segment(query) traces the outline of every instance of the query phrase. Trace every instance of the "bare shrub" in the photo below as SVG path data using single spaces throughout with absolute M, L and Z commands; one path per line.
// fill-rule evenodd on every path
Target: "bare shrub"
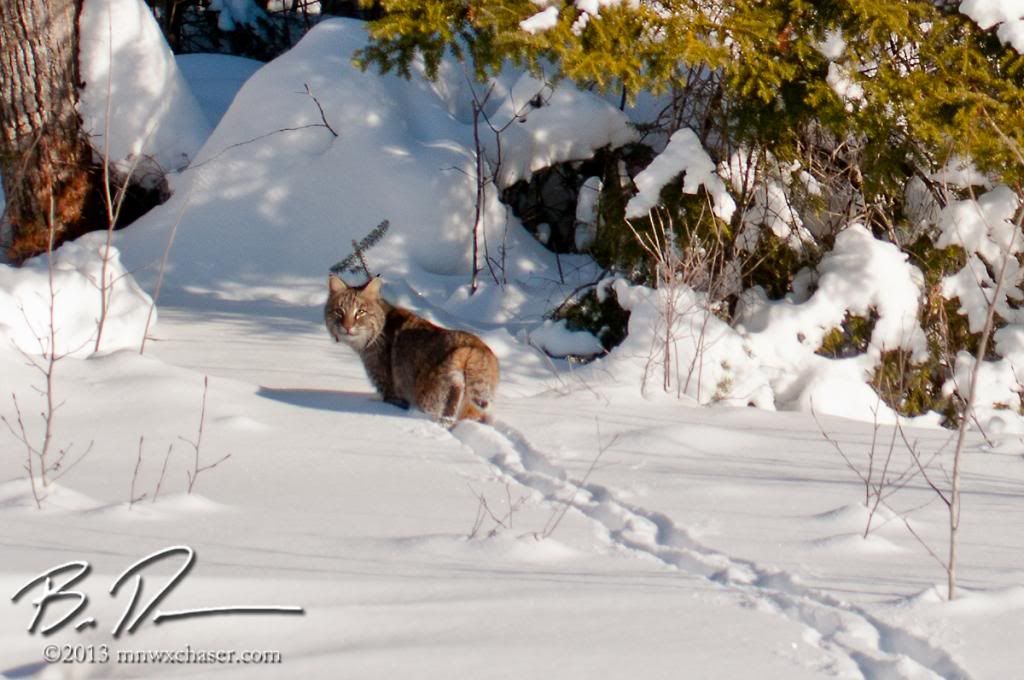
M 12 392 L 11 397 L 16 415 L 13 423 L 4 416 L 0 416 L 10 433 L 22 446 L 25 452 L 25 468 L 37 508 L 41 508 L 43 502 L 49 493 L 49 487 L 82 460 L 92 448 L 92 442 L 77 456 L 69 456 L 74 447 L 73 443 L 61 448 L 55 445 L 57 414 L 63 403 L 57 399 L 56 388 L 57 365 L 72 352 L 58 352 L 56 346 L 58 331 L 55 309 L 56 299 L 59 292 L 55 286 L 53 262 L 53 250 L 56 234 L 53 197 L 51 195 L 47 246 L 46 250 L 48 285 L 47 291 L 48 311 L 46 336 L 35 335 L 41 352 L 39 357 L 20 351 L 28 364 L 37 370 L 43 378 L 43 387 L 33 387 L 44 399 L 44 407 L 40 415 L 44 424 L 43 434 L 37 439 L 31 436 L 26 428 L 23 416 L 16 394 Z M 26 316 L 26 322 L 30 329 L 34 327 Z
M 652 370 L 661 367 L 662 389 L 667 392 L 675 391 L 679 397 L 689 388 L 691 380 L 697 379 L 698 400 L 700 396 L 704 353 L 706 349 L 707 328 L 714 313 L 712 306 L 727 295 L 725 283 L 727 271 L 722 243 L 712 238 L 702 237 L 693 230 L 682 229 L 686 243 L 681 243 L 671 216 L 655 208 L 648 215 L 648 228 L 642 230 L 626 219 L 626 224 L 638 244 L 647 255 L 655 287 L 658 292 L 658 317 L 654 335 L 656 339 L 644 370 L 643 381 L 644 387 Z M 687 338 L 680 335 L 685 317 L 694 313 L 702 314 L 700 327 L 695 338 Z M 678 343 L 685 338 L 695 343 L 695 353 L 687 366 L 680 366 Z M 700 306 L 696 303 L 689 291 L 700 291 L 706 295 L 706 303 Z

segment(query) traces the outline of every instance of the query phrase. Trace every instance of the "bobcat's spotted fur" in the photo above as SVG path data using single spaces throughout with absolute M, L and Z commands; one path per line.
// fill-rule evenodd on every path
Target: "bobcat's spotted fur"
M 449 427 L 461 418 L 487 422 L 487 410 L 499 380 L 498 360 L 488 346 L 472 333 L 441 328 L 403 308 L 391 305 L 380 296 L 381 280 L 377 277 L 361 288 L 347 286 L 342 280 L 332 275 L 328 280 L 329 294 L 324 312 L 327 329 L 335 341 L 347 344 L 359 354 L 370 380 L 385 401 L 407 408 L 412 404 Z

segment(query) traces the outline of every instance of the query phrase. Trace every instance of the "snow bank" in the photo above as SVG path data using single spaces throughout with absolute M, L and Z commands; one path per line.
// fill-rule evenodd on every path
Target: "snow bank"
M 650 396 L 663 391 L 666 336 L 670 347 L 669 375 L 671 383 L 667 392 L 673 395 L 686 395 L 703 404 L 714 403 L 775 409 L 772 390 L 742 336 L 706 309 L 706 296 L 683 285 L 655 290 L 640 286 L 632 286 L 623 280 L 616 280 L 613 285 L 619 305 L 631 312 L 627 338 L 607 355 L 576 372 L 585 381 L 610 381 L 634 389 L 638 387 Z M 665 311 L 670 304 L 675 310 L 672 320 L 667 320 Z
M 824 257 L 818 269 L 817 288 L 808 300 L 799 302 L 795 296 L 772 302 L 757 288 L 745 292 L 737 310 L 740 330 L 750 334 L 750 345 L 774 388 L 779 406 L 872 420 L 879 414 L 884 421 L 893 415 L 866 384 L 883 351 L 902 349 L 909 351 L 915 361 L 923 360 L 927 352 L 926 340 L 917 318 L 924 276 L 895 245 L 875 239 L 864 226 L 854 224 L 838 235 L 833 251 Z M 866 317 L 873 313 L 877 315 L 867 351 L 862 355 L 846 359 L 831 359 L 815 354 L 827 333 L 840 326 L 848 314 Z
M 88 355 L 93 351 L 97 332 L 97 322 L 101 315 L 101 298 L 98 284 L 102 279 L 103 234 L 93 234 L 62 246 L 53 253 L 53 313 L 56 320 L 54 342 L 57 354 Z M 0 264 L 0 352 L 15 349 L 34 355 L 50 353 L 50 282 L 46 255 L 28 260 L 20 269 Z M 107 279 L 114 282 L 110 290 L 109 306 L 103 332 L 101 351 L 140 347 L 152 300 L 138 285 L 122 264 L 118 250 L 112 247 L 108 263 Z
M 393 281 L 403 280 L 439 303 L 451 295 L 451 281 L 438 278 L 457 276 L 466 284 L 472 269 L 475 190 L 472 123 L 455 115 L 468 107 L 468 90 L 445 90 L 446 82 L 430 83 L 415 72 L 410 80 L 358 70 L 350 56 L 367 42 L 363 22 L 339 19 L 321 22 L 291 50 L 259 70 L 244 85 L 190 168 L 171 182 L 176 195 L 117 236 L 127 262 L 150 285 L 174 224 L 179 221 L 164 290 L 170 295 L 183 292 L 232 300 L 271 299 L 306 305 L 322 304 L 327 270 L 351 252 L 351 243 L 386 218 L 392 226 L 383 240 L 366 254 L 370 268 Z M 496 190 L 489 186 L 482 207 L 481 248 L 506 267 L 505 276 L 510 282 L 558 281 L 556 259 L 529 235 L 498 200 Z M 547 109 L 559 112 L 558 102 L 592 102 L 566 110 L 584 112 L 595 106 L 588 95 L 563 93 L 561 86 L 549 105 L 530 114 L 531 125 L 516 124 L 518 133 L 543 128 Z M 523 157 L 532 168 L 536 158 L 561 159 L 561 139 L 549 140 L 550 155 L 539 144 Z M 454 73 L 459 69 L 446 62 L 442 71 Z M 570 143 L 566 152 L 584 149 L 578 143 Z
M 209 125 L 178 69 L 174 58 L 149 8 L 140 0 L 86 0 L 80 19 L 80 60 L 82 77 L 85 83 L 80 96 L 80 112 L 95 149 L 101 154 L 108 148 L 110 158 L 123 171 L 130 170 L 134 159 L 143 156 L 137 172 L 141 173 L 177 170 L 185 166 L 196 153 L 210 132 Z

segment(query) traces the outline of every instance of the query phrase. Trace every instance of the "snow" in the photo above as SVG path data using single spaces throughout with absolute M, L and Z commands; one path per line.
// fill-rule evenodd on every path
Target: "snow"
M 862 226 L 853 224 L 837 236 L 834 250 L 827 254 L 820 264 L 816 290 L 805 302 L 791 298 L 772 302 L 755 289 L 746 292 L 737 311 L 740 331 L 749 334 L 750 349 L 765 371 L 775 392 L 777 406 L 870 420 L 892 421 L 892 413 L 865 383 L 884 352 L 900 348 L 910 351 L 917 362 L 926 354 L 926 340 L 917 318 L 924 276 L 896 246 L 876 239 Z M 847 314 L 865 317 L 872 313 L 878 314 L 866 353 L 847 359 L 831 359 L 815 354 L 827 333 L 840 326 Z
M 993 186 L 990 178 L 978 170 L 973 160 L 954 154 L 941 169 L 931 174 L 931 179 L 944 187 L 948 185 L 958 188 L 966 189 L 977 186 L 989 189 Z
M 264 11 L 252 0 L 211 0 L 209 4 L 210 11 L 216 12 L 218 17 L 218 29 L 225 32 L 234 31 L 239 25 L 258 26 L 258 20 L 265 17 Z
M 796 164 L 788 166 L 780 163 L 769 154 L 762 158 L 745 150 L 738 150 L 731 155 L 727 162 L 722 162 L 718 169 L 719 175 L 738 193 L 749 191 L 752 195 L 743 213 L 737 243 L 741 249 L 751 252 L 756 248 L 765 227 L 794 250 L 801 251 L 813 238 L 803 220 L 787 197 L 785 187 L 793 181 L 793 174 L 801 169 Z
M 833 62 L 841 58 L 846 49 L 847 45 L 841 30 L 836 29 L 827 31 L 823 40 L 816 46 L 820 53 L 827 59 Z
M 585 380 L 610 381 L 635 392 L 638 386 L 647 394 L 667 393 L 687 396 L 699 403 L 714 403 L 742 406 L 751 405 L 773 409 L 772 391 L 763 372 L 752 358 L 746 339 L 707 310 L 705 296 L 683 285 L 656 290 L 632 286 L 620 279 L 613 283 L 616 299 L 623 308 L 631 312 L 627 338 L 608 355 L 576 371 Z M 666 357 L 666 338 L 667 344 L 669 386 L 665 389 Z
M 854 105 L 864 100 L 864 92 L 863 87 L 852 79 L 847 69 L 834 62 L 830 62 L 826 81 L 839 98 L 844 101 L 847 111 L 854 111 Z
M 559 7 L 552 6 L 541 11 L 520 22 L 520 28 L 531 35 L 546 31 L 554 27 L 557 23 L 559 12 Z
M 1013 220 L 1019 202 L 1014 192 L 1007 186 L 1001 185 L 977 198 L 951 202 L 940 214 L 938 225 L 940 234 L 935 246 L 942 248 L 952 245 L 959 245 L 968 252 L 977 254 L 996 266 L 1001 263 L 1003 254 L 1020 252 L 1024 246 L 1015 235 L 1018 228 L 1014 225 Z
M 97 625 L 46 637 L 27 633 L 38 586 L 0 616 L 0 677 L 999 678 L 1022 666 L 1024 448 L 1018 436 L 1014 383 L 1007 376 L 1024 366 L 1024 324 L 1010 323 L 994 337 L 1001 359 L 984 363 L 981 391 L 1011 408 L 980 410 L 991 444 L 975 431 L 967 433 L 961 527 L 961 598 L 947 603 L 937 584 L 945 579 L 915 535 L 943 555 L 949 524 L 905 446 L 912 442 L 942 485 L 952 464 L 948 431 L 903 421 L 906 442 L 885 420 L 892 419 L 864 381 L 883 350 L 919 351 L 922 274 L 896 248 L 851 225 L 816 271 L 799 273 L 794 294 L 775 302 L 750 290 L 730 327 L 708 311 L 708 299 L 677 281 L 658 290 L 608 280 L 597 288 L 632 311 L 624 344 L 584 366 L 541 353 L 598 347 L 590 335 L 573 333 L 543 316 L 599 270 L 584 256 L 563 256 L 564 284 L 553 257 L 511 220 L 490 192 L 485 235 L 504 277 L 483 272 L 478 291 L 469 294 L 474 182 L 467 92 L 454 77 L 436 85 L 360 73 L 347 60 L 363 39 L 358 23 L 328 20 L 241 87 L 191 169 L 169 177 L 175 196 L 117 236 L 109 267 L 116 282 L 101 353 L 90 353 L 100 298 L 96 282 L 104 233 L 66 244 L 53 255 L 58 350 L 86 345 L 56 365 L 53 447 L 90 453 L 47 489 L 37 510 L 24 471 L 26 453 L 17 438 L 0 427 L 0 590 L 11 595 L 44 570 L 71 560 L 88 560 L 92 572 L 77 587 Z M 366 252 L 371 267 L 385 275 L 384 296 L 437 322 L 477 331 L 501 359 L 502 379 L 491 425 L 461 423 L 451 430 L 375 399 L 361 367 L 322 328 L 327 268 L 384 216 L 392 221 L 385 241 Z M 30 441 L 41 441 L 46 383 L 18 348 L 38 360 L 38 337 L 49 333 L 49 269 L 43 257 L 18 269 L 0 265 L 0 376 L 14 395 Z M 110 634 L 129 593 L 109 594 L 111 582 L 134 561 L 175 544 L 196 550 L 196 565 L 159 606 L 162 611 L 232 605 L 303 606 L 305 615 L 210 616 L 152 624 L 116 639 Z M 40 659 L 46 643 L 107 645 L 110 650 L 280 650 L 283 663 L 248 667 L 240 664 L 45 664 Z M 979 260 L 1006 243 L 1008 202 L 999 187 L 942 215 L 949 238 L 960 238 Z M 560 85 L 580 154 L 624 129 L 587 95 Z M 823 336 L 849 313 L 878 315 L 867 353 L 842 360 L 813 354 Z M 912 472 L 871 518 L 860 479 L 892 450 L 892 468 Z M 138 354 L 141 330 L 159 277 L 156 264 L 171 246 L 145 355 Z M 534 136 L 516 171 L 536 171 L 533 160 L 567 156 Z M 221 459 L 187 493 L 188 472 Z M 16 424 L 15 399 L 0 398 L 0 415 Z M 506 106 L 514 88 L 496 89 L 492 114 Z M 972 367 L 966 354 L 956 359 L 959 382 Z M 172 565 L 152 565 L 152 586 Z M 214 61 L 199 68 L 205 80 L 221 68 Z
M 64 245 L 54 253 L 52 264 L 53 296 L 50 295 L 50 269 L 45 255 L 34 258 L 19 268 L 0 266 L 0 353 L 13 347 L 29 355 L 46 355 L 54 348 L 57 355 L 87 356 L 94 348 L 101 308 L 99 284 L 103 279 L 102 267 L 104 248 L 103 234 L 94 234 L 75 242 Z M 109 304 L 104 325 L 101 350 L 139 349 L 152 300 L 137 284 L 121 263 L 118 249 L 112 248 L 107 259 L 107 279 L 110 283 Z M 57 322 L 51 344 L 49 317 L 51 302 Z
M 958 312 L 966 316 L 970 331 L 979 332 L 985 326 L 989 302 L 993 299 L 997 285 L 995 278 L 1006 265 L 1000 292 L 995 302 L 995 312 L 1008 324 L 994 332 L 994 340 L 1000 359 L 983 362 L 978 375 L 976 418 L 984 429 L 1005 432 L 1024 432 L 1024 419 L 1017 408 L 1024 390 L 1020 377 L 1024 368 L 1024 348 L 1020 341 L 1024 319 L 1019 307 L 1024 295 L 1020 286 L 1024 276 L 1017 259 L 1006 254 L 1019 254 L 1024 247 L 1019 236 L 1020 226 L 1013 221 L 1020 203 L 1014 191 L 1001 184 L 978 197 L 952 202 L 941 211 L 938 222 L 940 233 L 937 243 L 940 247 L 959 245 L 967 254 L 965 267 L 942 279 L 942 296 L 959 301 Z M 967 394 L 975 358 L 961 352 L 956 357 L 954 376 L 943 388 L 946 394 L 957 392 L 962 396 Z
M 549 0 L 531 0 L 532 4 L 542 7 L 543 9 L 520 22 L 520 28 L 525 32 L 534 35 L 554 28 L 557 24 L 561 3 L 553 3 Z M 579 13 L 577 19 L 573 22 L 572 30 L 576 35 L 580 34 L 592 18 L 599 19 L 602 8 L 621 5 L 623 0 L 575 0 L 573 5 Z M 639 8 L 639 0 L 629 0 L 628 6 L 634 9 Z
M 1002 42 L 1011 46 L 1018 52 L 1024 52 L 1024 3 L 1019 0 L 963 0 L 959 7 L 960 12 L 970 17 L 982 28 L 986 30 L 998 25 L 997 35 Z
M 521 180 L 530 180 L 534 171 L 562 162 L 590 158 L 595 151 L 603 147 L 616 148 L 637 140 L 639 136 L 624 113 L 594 94 L 577 89 L 568 81 L 560 81 L 556 85 L 527 74 L 521 74 L 489 118 L 494 129 L 502 130 L 499 156 L 497 139 L 485 130 L 483 140 L 489 159 L 497 168 L 497 183 L 503 189 Z M 580 125 L 581 120 L 586 120 L 588 125 Z
M 80 113 L 98 156 L 106 155 L 122 173 L 132 171 L 142 175 L 181 169 L 193 158 L 210 131 L 209 125 L 183 78 L 150 10 L 142 0 L 90 0 L 84 4 L 80 20 L 80 68 L 85 85 L 80 92 Z
M 176 57 L 178 68 L 191 90 L 207 119 L 215 126 L 223 117 L 239 89 L 264 63 L 255 60 L 236 56 L 220 54 L 183 54 Z
M 692 130 L 684 128 L 673 133 L 665 150 L 633 179 L 638 190 L 637 194 L 631 198 L 626 207 L 626 218 L 644 217 L 658 202 L 662 188 L 680 173 L 684 173 L 682 192 L 695 195 L 702 184 L 712 199 L 714 214 L 723 220 L 729 221 L 737 206 L 729 194 L 722 179 L 717 175 L 715 165 Z
M 580 356 L 592 356 L 603 352 L 603 348 L 599 340 L 590 333 L 585 331 L 572 331 L 567 328 L 565 320 L 552 321 L 546 320 L 542 325 L 529 332 L 529 342 L 540 348 L 553 357 Z
M 599 220 L 599 203 L 603 185 L 601 178 L 594 176 L 585 180 L 579 191 L 575 216 L 575 227 L 574 240 L 577 251 L 584 252 L 592 246 L 596 238 Z

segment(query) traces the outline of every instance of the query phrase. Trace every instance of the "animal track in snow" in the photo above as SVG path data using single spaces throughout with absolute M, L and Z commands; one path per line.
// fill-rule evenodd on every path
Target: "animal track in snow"
M 667 515 L 619 500 L 609 488 L 590 482 L 579 482 L 532 445 L 522 433 L 506 423 L 495 421 L 491 427 L 470 423 L 460 423 L 451 434 L 498 469 L 500 473 L 558 503 L 569 503 L 571 507 L 604 528 L 610 540 L 626 550 L 652 557 L 673 568 L 701 576 L 745 597 L 751 604 L 807 626 L 809 640 L 835 659 L 834 673 L 839 677 L 912 679 L 927 678 L 967 678 L 971 677 L 951 656 L 928 641 L 896 626 L 889 625 L 857 606 L 803 586 L 792 574 L 764 569 L 747 560 L 735 558 L 699 544 Z

